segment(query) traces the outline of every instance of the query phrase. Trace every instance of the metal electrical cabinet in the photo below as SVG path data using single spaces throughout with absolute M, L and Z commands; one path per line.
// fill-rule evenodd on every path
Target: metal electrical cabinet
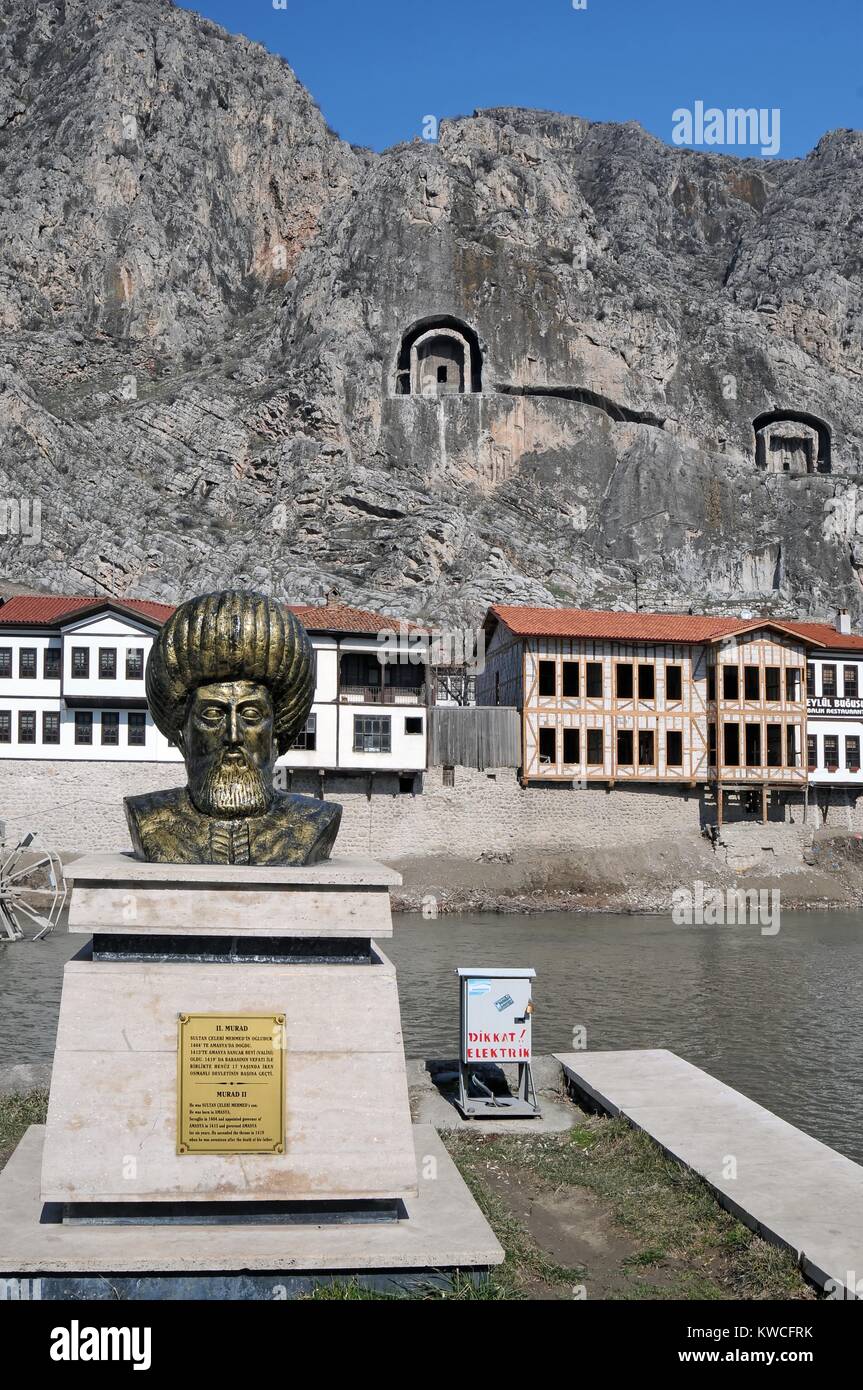
M 456 970 L 460 986 L 460 1039 L 458 1108 L 466 1118 L 500 1118 L 535 1117 L 539 1115 L 531 1069 L 532 982 L 537 974 L 533 969 L 491 968 L 462 968 Z M 519 1069 L 517 1096 L 496 1095 L 476 1075 L 476 1067 L 492 1064 L 517 1065 Z M 471 1088 L 482 1091 L 482 1096 L 470 1095 Z

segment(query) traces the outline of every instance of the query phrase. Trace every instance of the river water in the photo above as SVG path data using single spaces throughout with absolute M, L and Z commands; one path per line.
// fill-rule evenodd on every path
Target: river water
M 535 967 L 534 1051 L 538 1054 L 572 1049 L 573 1029 L 584 1028 L 589 1049 L 667 1047 L 859 1162 L 863 1162 L 863 913 L 783 913 L 778 934 L 764 937 L 757 927 L 678 927 L 665 917 L 564 914 L 451 916 L 429 923 L 416 916 L 397 917 L 395 938 L 383 947 L 398 968 L 406 1051 L 409 1056 L 456 1057 L 458 1041 L 457 965 Z M 53 1053 L 63 965 L 84 939 L 58 933 L 44 942 L 0 945 L 0 1061 L 49 1061 Z

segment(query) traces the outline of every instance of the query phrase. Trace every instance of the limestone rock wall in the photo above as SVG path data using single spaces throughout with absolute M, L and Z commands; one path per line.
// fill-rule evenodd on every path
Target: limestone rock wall
M 375 156 L 339 140 L 284 61 L 163 0 L 5 0 L 0 36 L 0 497 L 41 502 L 41 538 L 10 533 L 3 544 L 6 579 L 42 587 L 172 600 L 220 584 L 255 584 L 299 602 L 337 586 L 346 600 L 400 614 L 474 622 L 491 600 L 633 606 L 637 573 L 641 605 L 829 617 L 842 605 L 863 622 L 863 283 L 860 250 L 863 133 L 833 131 L 804 159 L 759 161 L 670 148 L 641 129 L 506 107 L 443 123 L 436 146 L 418 140 Z M 434 401 L 394 395 L 400 344 L 408 329 L 443 315 L 466 323 L 482 348 L 482 394 Z M 830 425 L 833 471 L 784 477 L 755 468 L 754 420 L 772 411 L 800 411 Z

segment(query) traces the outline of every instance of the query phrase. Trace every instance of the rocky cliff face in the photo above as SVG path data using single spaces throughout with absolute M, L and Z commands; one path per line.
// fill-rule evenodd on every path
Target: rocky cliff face
M 863 620 L 863 197 L 863 134 L 834 131 L 804 161 L 745 160 L 668 148 L 635 125 L 611 126 L 540 112 L 500 109 L 443 124 L 438 145 L 417 141 L 376 156 L 340 142 L 283 61 L 162 0 L 5 0 L 0 39 L 0 497 L 41 501 L 41 538 L 10 533 L 3 543 L 7 581 L 166 600 L 231 581 L 306 601 L 335 586 L 345 599 L 403 614 L 474 621 L 491 600 L 634 606 L 636 577 L 642 606 L 829 616 L 842 604 Z M 396 394 L 403 335 L 438 321 L 467 326 L 481 370 L 481 391 L 437 397 Z M 754 421 L 770 413 L 802 415 L 830 437 L 819 469 L 797 475 L 757 467 Z

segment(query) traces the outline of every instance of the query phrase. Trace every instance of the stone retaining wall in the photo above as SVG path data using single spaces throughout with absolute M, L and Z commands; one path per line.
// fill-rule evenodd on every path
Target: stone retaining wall
M 701 789 L 629 787 L 575 789 L 569 784 L 521 787 L 514 770 L 481 771 L 457 767 L 454 786 L 445 788 L 440 767 L 417 779 L 415 795 L 399 791 L 399 778 L 384 774 L 374 777 L 370 791 L 366 778 L 327 777 L 323 794 L 343 804 L 344 816 L 338 844 L 342 854 L 364 853 L 387 859 L 433 856 L 478 857 L 535 848 L 550 851 L 610 849 L 698 835 L 715 817 Z M 44 843 L 61 852 L 130 848 L 122 805 L 123 797 L 178 785 L 181 769 L 175 765 L 54 762 L 40 762 L 0 759 L 0 819 L 6 820 L 7 838 L 38 829 Z M 863 799 L 838 790 L 818 808 L 810 804 L 808 828 L 863 829 Z M 293 790 L 318 795 L 319 778 L 303 773 L 294 775 Z M 803 821 L 802 798 L 790 796 L 784 815 L 799 831 Z

